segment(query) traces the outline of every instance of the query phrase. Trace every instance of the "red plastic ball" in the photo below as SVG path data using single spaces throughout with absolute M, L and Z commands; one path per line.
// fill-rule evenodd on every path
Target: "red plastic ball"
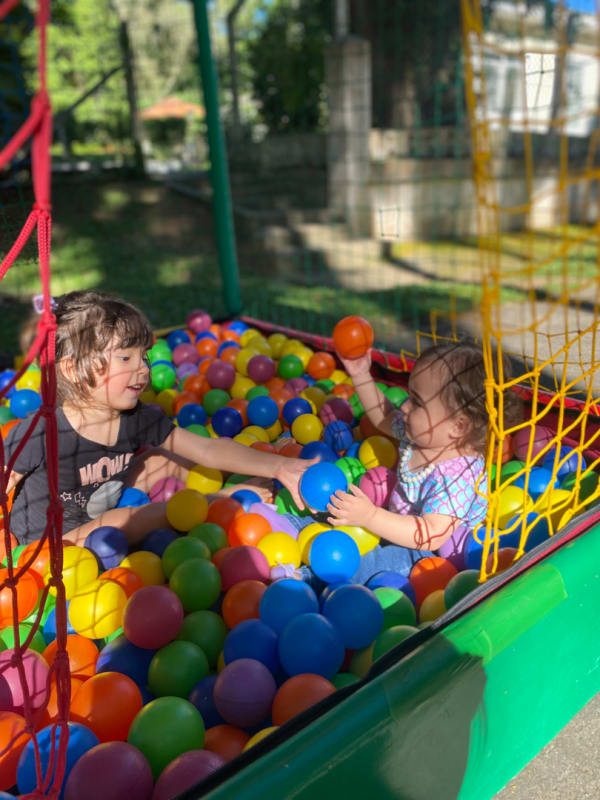
M 152 585 L 144 587 L 133 594 L 126 604 L 123 619 L 123 627 L 125 635 L 129 641 L 140 647 L 148 649 L 157 649 L 163 647 L 175 638 L 181 626 L 184 614 L 182 605 L 178 596 L 166 586 Z
M 207 516 L 205 521 L 215 523 L 226 531 L 228 530 L 234 518 L 244 513 L 243 505 L 234 499 L 229 497 L 215 499 L 208 506 Z
M 335 687 L 328 679 L 316 674 L 300 674 L 290 678 L 281 685 L 274 698 L 272 708 L 272 719 L 274 725 L 282 725 L 290 719 L 336 691 Z
M 226 593 L 223 599 L 221 613 L 226 624 L 231 629 L 241 622 L 250 619 L 259 619 L 259 611 L 260 601 L 267 587 L 263 582 L 255 580 L 246 580 L 235 584 Z
M 368 322 L 360 316 L 348 316 L 339 321 L 334 328 L 333 335 L 334 344 L 337 351 L 343 358 L 357 358 L 364 355 L 373 345 L 374 337 L 373 330 Z
M 245 580 L 258 580 L 264 582 L 268 581 L 270 577 L 270 570 L 267 558 L 257 547 L 249 546 L 234 547 L 224 556 L 220 566 L 223 590 L 226 591 L 239 582 Z

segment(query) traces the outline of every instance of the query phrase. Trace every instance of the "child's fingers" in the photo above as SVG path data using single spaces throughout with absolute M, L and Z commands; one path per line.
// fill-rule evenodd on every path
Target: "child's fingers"
M 363 490 L 361 490 L 359 486 L 355 484 L 350 484 L 349 488 L 350 492 L 357 497 L 367 497 Z

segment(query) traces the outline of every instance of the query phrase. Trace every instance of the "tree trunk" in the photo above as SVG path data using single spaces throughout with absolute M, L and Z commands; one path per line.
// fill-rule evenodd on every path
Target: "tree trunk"
M 137 95 L 134 74 L 133 53 L 130 44 L 127 22 L 121 20 L 120 27 L 120 42 L 125 70 L 127 96 L 129 108 L 129 119 L 130 133 L 134 150 L 134 170 L 137 176 L 145 176 L 145 171 L 144 158 L 142 149 L 140 124 L 137 105 Z

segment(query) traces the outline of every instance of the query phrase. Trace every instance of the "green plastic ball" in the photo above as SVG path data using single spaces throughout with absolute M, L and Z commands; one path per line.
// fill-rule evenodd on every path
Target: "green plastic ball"
M 401 591 L 392 587 L 377 587 L 374 592 L 384 612 L 384 630 L 399 625 L 412 626 L 416 626 L 416 613 L 414 605 L 408 597 Z
M 184 752 L 203 748 L 205 736 L 205 727 L 200 713 L 192 703 L 179 697 L 168 696 L 156 699 L 143 707 L 134 719 L 130 728 L 127 741 L 142 752 L 148 761 L 155 781 L 169 763 Z
M 356 392 L 349 398 L 349 402 L 353 412 L 355 418 L 360 419 L 364 415 L 365 411 L 363 406 Z
M 221 549 L 229 546 L 229 544 L 226 533 L 223 528 L 215 523 L 205 522 L 196 526 L 189 531 L 188 537 L 194 538 L 204 542 L 210 550 L 211 555 Z
M 198 424 L 192 424 L 187 426 L 186 430 L 188 431 L 207 438 L 210 438 L 210 434 L 208 430 L 204 425 Z
M 176 378 L 176 373 L 174 368 L 167 364 L 157 364 L 151 367 L 150 374 L 152 388 L 158 392 L 171 388 L 175 384 Z
M 301 517 L 307 516 L 311 513 L 307 508 L 300 510 L 294 501 L 288 489 L 284 488 L 278 492 L 275 499 L 275 503 L 277 510 L 280 514 L 290 513 Z
M 212 417 L 216 411 L 225 406 L 231 399 L 230 395 L 225 390 L 214 388 L 208 391 L 204 396 L 202 403 L 204 409 L 208 415 Z
M 156 361 L 163 360 L 172 361 L 172 352 L 165 339 L 158 339 L 154 346 L 148 350 L 147 355 L 148 359 L 151 365 Z
M 581 502 L 585 500 L 595 492 L 598 484 L 599 478 L 598 474 L 594 472 L 589 472 L 581 476 L 580 483 L 578 502 Z M 576 473 L 568 473 L 562 481 L 559 488 L 569 491 L 573 491 L 576 483 Z
M 331 680 L 336 689 L 341 689 L 347 686 L 352 685 L 359 680 L 358 676 L 351 673 L 341 672 L 335 675 Z
M 207 609 L 218 599 L 222 588 L 221 577 L 218 569 L 212 562 L 199 558 L 193 558 L 180 563 L 173 572 L 169 581 L 169 587 L 179 598 L 186 613 L 190 612 Z
M 234 473 L 229 476 L 225 482 L 223 487 L 230 487 L 249 480 L 251 476 Z
M 15 418 L 8 406 L 0 406 L 0 425 L 1 425 Z
M 176 567 L 185 561 L 191 559 L 210 559 L 211 553 L 207 544 L 197 538 L 184 536 L 173 541 L 168 545 L 163 554 L 161 560 L 163 569 L 166 577 L 170 578 Z
M 517 460 L 511 460 L 502 465 L 500 473 L 501 482 L 506 481 L 510 476 L 514 475 L 522 470 L 525 465 L 525 462 Z
M 479 570 L 464 570 L 453 576 L 448 583 L 444 591 L 444 599 L 446 610 L 450 608 L 462 599 L 479 585 Z
M 335 385 L 335 383 L 329 379 L 321 379 L 316 381 L 314 385 L 315 387 L 320 389 L 327 395 Z
M 293 354 L 289 354 L 282 357 L 278 364 L 278 375 L 282 378 L 286 380 L 301 376 L 304 370 L 301 359 L 297 356 Z
M 265 396 L 269 395 L 269 390 L 265 386 L 259 385 L 261 386 L 256 386 L 251 388 L 246 394 L 245 398 L 248 402 L 256 397 L 261 396 Z
M 209 666 L 213 669 L 217 664 L 218 659 L 223 647 L 228 631 L 227 627 L 221 616 L 211 610 L 199 610 L 186 615 L 175 639 L 192 642 L 202 649 L 208 660 Z
M 28 648 L 42 654 L 47 645 L 41 630 L 38 628 L 35 633 L 28 647 Z M 0 633 L 0 639 L 5 647 L 2 649 L 13 648 L 15 645 L 14 627 L 10 626 L 3 629 Z M 29 635 L 32 628 L 32 623 L 26 623 L 19 624 L 19 634 L 21 647 Z
M 387 399 L 391 402 L 393 406 L 397 408 L 405 401 L 408 396 L 408 392 L 401 387 L 397 386 L 387 386 L 384 391 Z
M 337 460 L 335 463 L 344 473 L 349 484 L 351 483 L 358 484 L 362 476 L 366 471 L 365 467 L 362 464 L 359 459 L 351 457 L 344 457 Z
M 208 659 L 202 649 L 192 642 L 181 640 L 176 640 L 158 650 L 152 658 L 148 671 L 148 686 L 151 692 L 158 697 L 171 696 L 186 698 L 198 682 L 208 675 L 209 669 Z
M 406 625 L 398 625 L 386 629 L 379 635 L 375 641 L 373 652 L 373 662 L 402 642 L 418 631 L 417 627 Z

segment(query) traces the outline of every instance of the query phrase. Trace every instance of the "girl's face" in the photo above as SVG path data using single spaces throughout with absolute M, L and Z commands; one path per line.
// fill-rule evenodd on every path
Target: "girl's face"
M 116 344 L 110 347 L 108 365 L 104 372 L 96 376 L 96 386 L 90 390 L 93 402 L 110 408 L 116 411 L 122 411 L 134 408 L 138 401 L 140 395 L 145 389 L 149 376 L 149 369 L 145 351 L 140 347 L 122 348 Z
M 400 407 L 403 414 L 405 429 L 408 439 L 420 450 L 442 451 L 456 448 L 465 433 L 465 416 L 448 411 L 441 398 L 441 393 L 447 381 L 451 379 L 443 366 L 434 362 L 415 366 L 410 376 L 408 387 L 409 396 Z

